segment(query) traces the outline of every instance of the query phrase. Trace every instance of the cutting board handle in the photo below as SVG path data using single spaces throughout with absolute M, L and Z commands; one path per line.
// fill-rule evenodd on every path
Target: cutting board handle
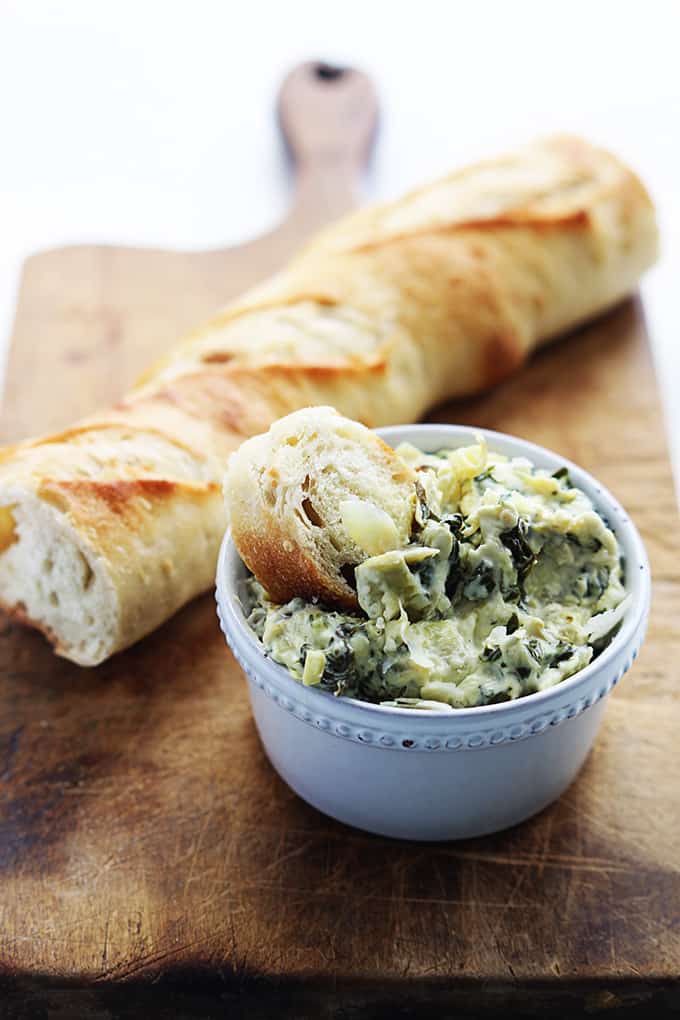
M 296 67 L 287 75 L 280 89 L 278 104 L 280 125 L 293 161 L 296 179 L 295 193 L 291 217 L 318 222 L 319 227 L 357 205 L 361 177 L 370 153 L 378 119 L 378 104 L 376 92 L 370 78 L 360 70 L 317 62 L 307 62 Z

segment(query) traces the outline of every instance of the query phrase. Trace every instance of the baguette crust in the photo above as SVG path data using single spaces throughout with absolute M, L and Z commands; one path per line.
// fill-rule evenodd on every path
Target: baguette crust
M 225 518 L 219 486 L 227 458 L 245 438 L 266 431 L 274 420 L 304 406 L 331 404 L 349 417 L 373 426 L 415 420 L 437 402 L 483 390 L 515 370 L 536 346 L 602 312 L 629 293 L 656 256 L 657 237 L 653 205 L 637 177 L 613 156 L 572 137 L 543 140 L 504 158 L 467 168 L 393 203 L 362 210 L 321 234 L 280 274 L 226 308 L 153 369 L 119 405 L 62 433 L 9 448 L 0 455 L 0 507 L 7 507 L 17 536 L 0 553 L 0 601 L 49 634 L 61 655 L 93 665 L 146 634 L 194 596 L 210 586 Z M 36 531 L 40 505 L 46 509 L 40 533 Z M 92 575 L 96 595 L 81 587 Z M 57 556 L 59 577 L 46 568 Z
M 313 558 L 297 546 L 293 546 L 287 528 L 265 511 L 255 526 L 244 525 L 238 529 L 238 547 L 246 566 L 262 581 L 272 601 L 283 604 L 297 595 L 308 600 L 319 598 L 326 604 L 348 611 L 354 611 L 357 607 L 356 595 L 346 582 L 339 581 L 332 575 L 320 568 Z

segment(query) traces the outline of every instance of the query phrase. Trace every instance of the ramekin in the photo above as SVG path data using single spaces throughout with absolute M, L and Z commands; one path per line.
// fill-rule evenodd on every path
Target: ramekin
M 246 675 L 254 717 L 265 752 L 277 772 L 299 796 L 329 816 L 372 833 L 412 840 L 453 840 L 486 834 L 517 824 L 550 804 L 568 787 L 580 769 L 596 737 L 608 695 L 631 666 L 644 639 L 650 604 L 650 568 L 641 537 L 621 505 L 594 477 L 561 456 L 519 438 L 487 430 L 447 425 L 407 425 L 377 430 L 393 447 L 406 440 L 426 451 L 459 447 L 483 433 L 491 449 L 510 456 L 526 456 L 537 466 L 554 470 L 566 464 L 574 484 L 584 490 L 609 522 L 623 550 L 626 589 L 634 597 L 620 629 L 608 647 L 586 668 L 554 687 L 511 702 L 443 712 L 377 706 L 303 686 L 268 656 L 247 624 L 237 592 L 246 572 L 228 532 L 220 550 L 216 581 L 218 616 L 227 642 Z

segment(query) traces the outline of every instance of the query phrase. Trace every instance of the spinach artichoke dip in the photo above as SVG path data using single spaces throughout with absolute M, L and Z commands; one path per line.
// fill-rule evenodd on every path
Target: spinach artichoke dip
M 551 687 L 585 667 L 608 643 L 627 609 L 620 551 L 616 538 L 584 492 L 572 486 L 566 467 L 552 474 L 519 457 L 509 459 L 489 451 L 481 438 L 473 445 L 428 455 L 405 443 L 396 452 L 418 472 L 411 544 L 366 558 L 354 569 L 360 613 L 342 613 L 297 597 L 283 605 L 274 604 L 254 577 L 246 581 L 244 600 L 249 623 L 268 655 L 304 684 L 374 703 L 421 708 L 459 708 L 505 702 Z M 347 527 L 361 546 L 361 514 L 348 508 Z M 374 537 L 378 521 L 368 513 L 363 518 Z

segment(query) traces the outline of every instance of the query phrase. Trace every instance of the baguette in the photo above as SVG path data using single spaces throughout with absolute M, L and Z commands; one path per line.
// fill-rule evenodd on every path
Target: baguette
M 321 599 L 326 603 L 349 611 L 358 608 L 352 569 L 368 556 L 403 547 L 408 543 L 416 504 L 416 473 L 371 430 L 338 414 L 333 408 L 316 407 L 299 410 L 275 422 L 268 432 L 245 441 L 231 457 L 224 483 L 224 496 L 231 534 L 242 558 L 275 602 L 283 603 L 296 596 Z
M 211 587 L 225 516 L 220 484 L 229 455 L 248 437 L 265 431 L 275 419 L 307 405 L 333 405 L 344 415 L 372 426 L 412 421 L 437 402 L 483 390 L 516 369 L 536 346 L 598 314 L 627 295 L 656 256 L 657 237 L 653 205 L 638 178 L 611 155 L 575 138 L 557 137 L 538 142 L 501 159 L 472 166 L 392 203 L 360 211 L 320 235 L 281 273 L 225 309 L 153 369 L 121 403 L 58 434 L 24 442 L 0 453 L 0 605 L 46 634 L 58 653 L 82 665 L 95 665 L 154 629 L 193 597 Z

